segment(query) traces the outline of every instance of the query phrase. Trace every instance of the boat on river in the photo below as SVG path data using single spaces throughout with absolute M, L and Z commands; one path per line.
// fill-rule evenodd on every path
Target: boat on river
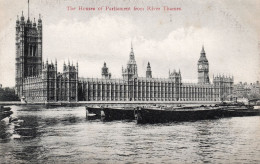
M 210 119 L 215 119 L 221 117 L 221 113 L 222 107 L 211 107 L 199 106 L 187 107 L 183 106 L 185 107 L 138 107 L 136 110 L 136 115 L 137 123 L 162 123 L 169 122 L 190 121 L 201 120 Z
M 14 113 L 12 112 L 10 107 L 8 107 L 0 106 L 0 120 L 4 119 L 4 118 L 8 117 Z
M 247 110 L 254 109 L 254 106 L 252 105 L 247 105 L 242 102 L 229 102 L 231 103 L 223 102 L 219 103 L 221 104 L 216 104 L 216 106 L 226 107 L 224 108 L 228 109 L 232 109 L 239 110 L 239 109 L 242 110 Z
M 10 111 L 11 109 L 11 107 L 8 107 L 0 106 L 0 112 Z
M 225 105 L 205 106 L 201 105 L 203 106 L 183 107 L 138 107 L 136 110 L 136 115 L 137 123 L 161 123 L 170 122 L 189 121 L 204 120 L 209 119 L 213 119 L 229 117 L 233 117 L 254 116 L 260 116 L 260 109 L 254 109 L 250 106 L 240 105 L 242 106 L 231 105 L 223 106 Z
M 103 112 L 103 107 L 99 106 L 87 106 L 85 107 L 86 109 L 86 115 L 89 117 L 95 116 L 96 117 L 100 117 L 105 114 Z

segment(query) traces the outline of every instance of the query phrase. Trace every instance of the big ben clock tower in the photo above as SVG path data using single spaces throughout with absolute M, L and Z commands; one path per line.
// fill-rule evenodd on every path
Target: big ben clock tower
M 206 57 L 206 52 L 205 54 L 204 46 L 202 46 L 201 54 L 199 59 L 198 62 L 198 83 L 201 84 L 208 84 L 210 83 L 209 76 L 209 66 L 208 61 Z

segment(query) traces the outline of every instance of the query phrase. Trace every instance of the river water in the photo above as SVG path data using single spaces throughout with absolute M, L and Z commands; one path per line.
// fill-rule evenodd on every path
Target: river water
M 155 124 L 139 125 L 132 121 L 114 121 L 106 122 L 99 120 L 88 120 L 86 117 L 86 112 L 84 107 L 63 107 L 47 109 L 40 107 L 32 107 L 12 106 L 13 116 L 19 119 L 18 123 L 8 123 L 7 119 L 0 121 L 0 163 L 260 163 L 260 116 L 248 117 L 226 118 L 222 119 L 162 124 Z

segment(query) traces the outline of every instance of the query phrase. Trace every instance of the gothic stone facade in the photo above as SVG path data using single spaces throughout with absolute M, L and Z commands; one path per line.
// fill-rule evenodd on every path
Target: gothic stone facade
M 29 17 L 28 18 L 26 23 L 23 14 L 22 14 L 21 18 L 16 20 L 16 88 L 16 94 L 21 98 L 25 98 L 26 101 L 37 102 L 65 101 L 78 101 L 78 63 L 76 66 L 70 65 L 70 62 L 67 66 L 64 62 L 63 70 L 63 74 L 57 71 L 57 63 L 55 60 L 55 64 L 46 62 L 45 65 L 42 61 L 42 21 L 40 17 L 39 17 L 37 26 L 35 19 L 33 24 Z
M 29 16 L 27 21 L 26 22 L 22 13 L 21 19 L 18 18 L 16 22 L 16 76 L 16 92 L 20 98 L 23 95 L 25 78 L 29 77 L 36 76 L 42 73 L 42 21 L 40 17 L 39 17 L 38 21 L 38 25 L 37 26 L 34 18 L 34 24 L 29 18 Z
M 86 101 L 220 101 L 228 98 L 227 96 L 232 94 L 233 86 L 233 78 L 219 75 L 213 78 L 213 84 L 210 83 L 209 74 L 209 65 L 204 48 L 202 48 L 201 54 L 198 63 L 198 83 L 182 83 L 182 76 L 180 71 L 169 71 L 169 78 L 152 78 L 152 71 L 149 61 L 147 66 L 146 77 L 138 77 L 137 69 L 137 65 L 136 63 L 132 45 L 131 46 L 131 50 L 126 68 L 122 68 L 122 79 L 111 79 L 111 73 L 109 73 L 105 62 L 102 71 L 102 79 L 88 78 L 79 78 L 79 100 Z
M 126 68 L 122 68 L 122 79 L 112 79 L 107 66 L 105 62 L 101 72 L 102 78 L 98 79 L 92 78 L 78 78 L 78 64 L 75 66 L 64 63 L 63 69 L 63 73 L 57 72 L 57 62 L 49 64 L 47 60 L 45 65 L 42 60 L 42 21 L 40 17 L 37 24 L 28 18 L 27 23 L 22 13 L 21 18 L 16 21 L 16 92 L 20 98 L 24 98 L 28 101 L 37 102 L 75 101 L 219 101 L 225 99 L 227 96 L 232 94 L 233 86 L 233 77 L 218 76 L 213 78 L 213 83 L 210 83 L 209 72 L 209 64 L 203 46 L 198 63 L 198 83 L 194 83 L 190 84 L 182 82 L 182 78 L 181 71 L 169 71 L 169 78 L 152 78 L 152 69 L 150 63 L 148 62 L 146 73 L 146 77 L 139 77 L 132 44 L 128 62 Z
M 55 62 L 55 66 L 53 63 L 49 64 L 48 65 L 48 61 L 46 61 L 46 63 L 42 65 L 43 69 L 42 70 L 42 74 L 40 75 L 28 77 L 24 79 L 23 90 L 23 95 L 26 99 L 26 101 L 33 102 L 47 102 L 66 101 L 70 102 L 71 101 L 78 101 L 78 94 L 77 90 L 78 86 L 78 66 L 72 66 L 64 64 L 63 69 L 63 73 L 57 72 L 57 62 Z

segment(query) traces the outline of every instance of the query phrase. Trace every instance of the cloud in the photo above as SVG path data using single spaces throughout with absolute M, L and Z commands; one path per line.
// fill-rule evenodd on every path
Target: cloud
M 169 69 L 180 69 L 181 70 L 184 81 L 196 81 L 197 77 L 197 61 L 199 57 L 202 44 L 204 44 L 210 66 L 210 76 L 218 73 L 233 74 L 236 81 L 247 81 L 253 82 L 259 78 L 260 57 L 258 47 L 258 32 L 257 26 L 249 25 L 243 21 L 246 10 L 238 14 L 241 5 L 237 5 L 232 8 L 233 2 L 227 5 L 219 2 L 217 3 L 209 1 L 184 3 L 182 0 L 179 6 L 183 7 L 181 12 L 168 13 L 164 12 L 98 12 L 94 13 L 78 12 L 71 13 L 66 11 L 66 3 L 56 4 L 52 1 L 49 5 L 42 2 L 42 4 L 35 3 L 34 14 L 39 12 L 43 14 L 43 59 L 49 58 L 49 61 L 57 58 L 60 72 L 64 61 L 67 60 L 79 61 L 80 76 L 87 77 L 100 77 L 102 64 L 105 60 L 113 77 L 121 78 L 121 67 L 126 65 L 129 56 L 131 40 L 133 42 L 135 54 L 138 66 L 138 72 L 140 76 L 145 76 L 147 62 L 150 61 L 154 77 L 158 77 L 167 78 Z M 22 11 L 22 6 L 20 3 L 20 7 L 14 7 L 5 18 L 5 28 L 0 30 L 0 77 L 4 77 L 9 80 L 0 79 L 4 86 L 14 86 L 15 78 L 15 26 L 16 13 L 13 11 Z M 175 3 L 169 2 L 169 6 Z M 250 18 L 256 14 L 251 14 Z
M 138 24 L 130 17 L 115 15 L 110 15 L 100 14 L 85 21 L 86 22 L 75 19 L 71 21 L 64 19 L 55 24 L 48 25 L 45 30 L 44 44 L 45 50 L 44 56 L 50 58 L 57 58 L 61 61 L 69 59 L 75 62 L 79 60 L 80 76 L 87 77 L 100 77 L 101 68 L 105 60 L 114 78 L 121 78 L 121 66 L 125 66 L 129 57 L 130 47 L 131 40 L 134 45 L 134 50 L 138 66 L 138 71 L 140 76 L 145 76 L 147 62 L 150 61 L 152 68 L 154 77 L 168 78 L 168 69 L 180 69 L 183 75 L 183 79 L 187 81 L 195 81 L 197 78 L 197 60 L 199 59 L 201 47 L 204 43 L 207 55 L 210 65 L 210 75 L 221 73 L 230 75 L 233 74 L 237 79 L 241 80 L 241 73 L 248 74 L 247 70 L 254 70 L 258 68 L 257 63 L 253 61 L 259 59 L 257 55 L 251 55 L 250 58 L 247 58 L 248 53 L 253 54 L 257 54 L 257 47 L 253 44 L 258 41 L 254 35 L 250 35 L 246 32 L 236 31 L 231 31 L 232 25 L 227 26 L 226 30 L 221 30 L 222 27 L 211 28 L 206 26 L 202 27 L 192 26 L 182 27 L 171 30 L 166 37 L 160 40 L 152 37 L 146 37 L 145 27 Z M 241 40 L 245 37 L 250 37 L 251 41 L 245 43 Z M 238 67 L 236 70 L 232 69 L 246 62 L 247 66 Z M 63 67 L 60 61 L 59 68 Z M 166 27 L 161 26 L 162 30 Z M 250 62 L 255 64 L 249 64 Z

